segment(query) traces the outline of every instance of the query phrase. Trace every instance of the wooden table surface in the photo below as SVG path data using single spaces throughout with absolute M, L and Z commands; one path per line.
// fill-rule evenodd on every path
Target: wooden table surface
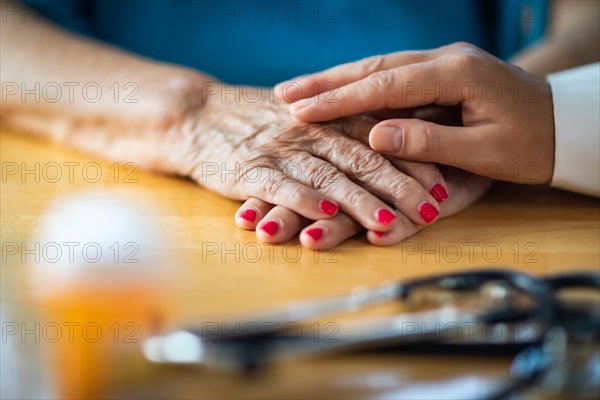
M 523 187 L 507 184 L 497 184 L 485 198 L 467 210 L 437 223 L 394 247 L 380 248 L 369 245 L 363 237 L 353 238 L 332 251 L 317 253 L 301 248 L 296 240 L 277 247 L 258 243 L 254 234 L 235 227 L 233 215 L 240 203 L 225 199 L 186 180 L 138 171 L 128 183 L 125 176 L 132 171 L 121 164 L 117 180 L 113 163 L 51 143 L 11 132 L 1 132 L 2 185 L 1 196 L 1 233 L 4 253 L 5 244 L 31 241 L 49 205 L 82 190 L 94 193 L 125 193 L 134 204 L 150 204 L 152 211 L 141 216 L 160 228 L 165 247 L 178 263 L 167 267 L 175 286 L 170 320 L 180 324 L 198 320 L 198 316 L 218 318 L 233 314 L 237 315 L 299 299 L 347 293 L 357 286 L 375 287 L 382 282 L 483 267 L 509 267 L 539 275 L 574 270 L 598 270 L 600 263 L 600 210 L 598 200 L 543 187 Z M 266 374 L 249 379 L 227 374 L 190 368 L 159 368 L 151 379 L 126 388 L 126 395 L 162 398 L 308 398 L 416 398 L 448 396 L 464 397 L 460 390 L 484 390 L 495 377 L 505 376 L 510 357 L 403 354 L 370 354 L 323 357 L 283 363 Z M 77 168 L 72 183 L 66 176 L 56 182 L 43 175 L 43 167 L 51 163 L 62 165 L 69 162 L 98 165 L 104 176 L 97 182 L 84 179 Z M 14 293 L 26 291 L 27 269 L 20 256 L 2 256 L 2 289 Z M 14 167 L 33 169 L 40 162 L 40 176 L 6 173 Z M 328 321 L 339 321 L 333 315 Z

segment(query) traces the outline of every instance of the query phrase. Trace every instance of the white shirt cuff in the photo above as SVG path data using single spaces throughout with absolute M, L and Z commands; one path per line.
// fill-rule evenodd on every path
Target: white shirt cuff
M 584 194 L 600 197 L 600 62 L 553 74 L 547 77 L 552 89 L 554 109 L 555 135 L 555 161 L 554 170 L 551 186 Z

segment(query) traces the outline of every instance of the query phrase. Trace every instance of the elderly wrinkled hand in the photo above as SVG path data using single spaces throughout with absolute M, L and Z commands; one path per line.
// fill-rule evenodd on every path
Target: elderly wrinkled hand
M 298 234 L 301 243 L 306 247 L 315 250 L 324 250 L 332 248 L 352 237 L 365 231 L 363 227 L 344 212 L 340 212 L 332 218 L 313 221 L 307 219 L 285 207 L 271 204 L 256 198 L 250 198 L 238 210 L 236 214 L 236 223 L 241 229 L 255 230 L 259 240 L 270 243 L 281 243 L 291 239 Z M 491 186 L 492 180 L 458 169 L 442 166 L 440 171 L 444 174 L 451 197 L 440 205 L 440 218 L 448 217 L 463 210 L 483 196 Z M 401 213 L 396 211 L 398 222 L 387 232 L 368 230 L 366 236 L 368 241 L 374 245 L 385 246 L 394 245 L 424 229 L 424 225 L 414 223 Z
M 396 160 L 389 160 L 363 143 L 371 128 L 379 121 L 363 116 L 339 120 L 324 124 L 308 124 L 290 118 L 287 105 L 272 101 L 267 90 L 256 89 L 252 96 L 259 101 L 237 101 L 232 97 L 208 96 L 201 111 L 181 123 L 177 133 L 171 137 L 171 159 L 178 160 L 178 172 L 193 179 L 200 184 L 227 197 L 242 200 L 252 198 L 280 206 L 309 220 L 320 220 L 334 217 L 339 210 L 368 230 L 387 233 L 398 221 L 398 215 L 402 215 L 417 225 L 426 225 L 434 221 L 439 213 L 439 201 L 445 200 L 446 186 L 444 178 L 434 165 Z M 255 221 L 262 208 L 250 204 L 239 214 L 251 221 Z M 286 218 L 273 219 L 266 231 L 274 235 Z

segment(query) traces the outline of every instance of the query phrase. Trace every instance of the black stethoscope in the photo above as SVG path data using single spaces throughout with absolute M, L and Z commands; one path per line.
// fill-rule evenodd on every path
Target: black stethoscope
M 187 329 L 148 339 L 144 342 L 144 353 L 149 360 L 159 363 L 199 364 L 221 368 L 251 371 L 282 359 L 336 351 L 365 350 L 386 347 L 400 347 L 407 344 L 440 345 L 450 347 L 497 346 L 510 346 L 522 349 L 513 362 L 511 379 L 490 398 L 504 398 L 540 380 L 552 367 L 553 361 L 547 349 L 558 337 L 570 342 L 597 339 L 600 329 L 600 316 L 584 310 L 570 310 L 556 295 L 564 289 L 600 289 L 600 275 L 588 273 L 565 274 L 541 278 L 510 270 L 477 270 L 443 275 L 395 283 L 386 283 L 375 289 L 358 289 L 347 295 L 300 301 L 244 319 L 215 326 L 220 329 Z M 361 310 L 368 306 L 391 301 L 427 309 L 423 311 L 375 317 L 365 317 L 337 325 L 338 334 L 329 340 L 316 340 L 312 331 L 289 336 L 289 326 L 329 314 Z M 485 334 L 494 326 L 495 335 Z M 465 327 L 469 327 L 469 335 L 465 335 Z

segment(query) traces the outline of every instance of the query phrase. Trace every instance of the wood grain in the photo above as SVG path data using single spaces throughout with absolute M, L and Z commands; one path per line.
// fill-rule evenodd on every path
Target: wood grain
M 301 248 L 296 240 L 276 247 L 259 243 L 253 233 L 237 229 L 232 217 L 240 203 L 225 199 L 186 180 L 139 171 L 125 179 L 134 169 L 85 154 L 51 143 L 11 132 L 1 132 L 2 182 L 1 200 L 2 268 L 2 288 L 14 293 L 26 291 L 27 262 L 23 263 L 20 255 L 4 255 L 7 243 L 25 243 L 32 240 L 49 205 L 78 192 L 116 193 L 129 199 L 144 219 L 153 224 L 163 237 L 162 244 L 170 255 L 169 278 L 173 282 L 171 323 L 178 324 L 243 313 L 297 299 L 345 293 L 357 286 L 376 286 L 384 281 L 405 279 L 432 274 L 483 267 L 509 267 L 536 274 L 543 274 L 584 269 L 598 271 L 600 263 L 600 209 L 598 200 L 547 188 L 497 184 L 485 198 L 464 212 L 436 223 L 403 243 L 387 248 L 372 247 L 360 236 L 348 241 L 334 250 L 318 253 Z M 186 397 L 302 398 L 397 397 L 404 393 L 418 395 L 437 388 L 445 392 L 454 385 L 487 385 L 490 378 L 504 374 L 509 359 L 471 356 L 465 358 L 443 355 L 380 354 L 322 358 L 283 364 L 265 376 L 251 380 L 194 369 L 158 369 L 150 380 L 143 380 L 118 391 L 142 396 L 179 398 Z M 50 162 L 63 166 L 61 179 L 52 183 L 54 175 L 44 176 L 42 171 Z M 96 183 L 80 171 L 91 162 L 90 172 L 100 169 L 103 175 Z M 64 163 L 78 163 L 72 181 L 66 174 Z M 39 162 L 40 173 L 21 176 L 21 168 L 34 169 Z M 11 174 L 16 165 L 20 172 Z

